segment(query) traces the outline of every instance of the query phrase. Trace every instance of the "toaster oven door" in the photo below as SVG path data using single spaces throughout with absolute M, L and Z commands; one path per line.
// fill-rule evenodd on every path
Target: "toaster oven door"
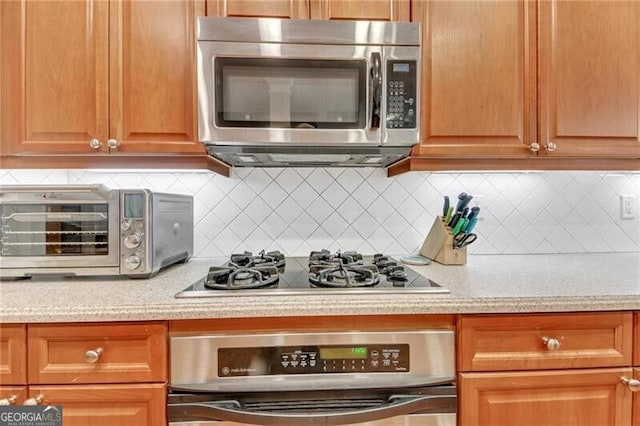
M 111 273 L 119 270 L 119 211 L 117 191 L 99 194 L 91 193 L 84 199 L 72 192 L 67 198 L 64 192 L 55 193 L 56 197 L 46 198 L 48 193 L 42 193 L 42 198 L 37 202 L 37 196 L 27 195 L 10 200 L 4 200 L 0 207 L 0 255 L 3 277 L 15 277 L 41 274 L 86 275 L 95 275 Z

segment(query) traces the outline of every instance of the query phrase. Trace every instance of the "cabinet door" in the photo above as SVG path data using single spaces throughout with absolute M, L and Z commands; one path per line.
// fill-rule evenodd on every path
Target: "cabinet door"
M 640 2 L 634 0 L 624 1 L 591 1 L 547 0 L 539 2 L 539 46 L 540 134 L 543 147 L 550 142 L 556 143 L 556 150 L 546 155 L 563 156 L 640 157 Z
M 636 391 L 633 395 L 633 426 L 640 426 L 640 392 Z M 634 378 L 640 381 L 640 368 L 634 368 Z
M 484 425 L 489 426 L 627 426 L 631 425 L 632 394 L 620 380 L 621 376 L 631 374 L 631 369 L 600 369 L 596 370 L 569 370 L 511 373 L 474 373 L 460 374 L 460 426 Z
M 27 337 L 26 326 L 21 324 L 5 324 L 0 326 L 0 384 L 7 385 L 23 385 L 27 383 Z
M 111 0 L 110 8 L 110 136 L 118 141 L 119 145 L 114 151 L 126 153 L 205 153 L 204 147 L 197 140 L 197 123 L 195 85 L 195 16 L 204 15 L 204 0 L 134 1 Z
M 166 424 L 166 400 L 167 390 L 165 384 L 142 384 L 138 385 L 77 385 L 55 386 L 29 386 L 30 397 L 38 399 L 42 405 L 63 405 L 62 417 L 64 426 L 111 426 L 116 425 L 139 426 L 154 426 Z
M 413 2 L 412 20 L 422 22 L 422 81 L 421 143 L 414 150 L 414 155 L 457 158 L 504 157 L 526 158 L 530 155 L 529 144 L 535 140 L 535 14 L 534 3 L 517 0 L 477 1 L 425 1 Z
M 90 147 L 89 141 L 94 137 L 106 143 L 108 131 L 108 3 L 102 0 L 22 1 L 2 1 L 0 5 L 1 64 L 0 73 L 2 90 L 0 100 L 0 154 L 88 153 L 96 150 Z M 98 151 L 107 149 L 104 144 Z
M 410 0 L 377 0 L 373 1 L 363 0 L 310 0 L 310 13 L 312 19 L 320 19 L 327 20 L 331 19 L 342 20 L 371 20 L 394 21 L 410 21 Z
M 309 9 L 307 0 L 271 0 L 267 1 L 261 0 L 207 0 L 207 15 L 212 16 L 235 17 L 265 17 L 278 18 L 305 19 L 309 19 Z

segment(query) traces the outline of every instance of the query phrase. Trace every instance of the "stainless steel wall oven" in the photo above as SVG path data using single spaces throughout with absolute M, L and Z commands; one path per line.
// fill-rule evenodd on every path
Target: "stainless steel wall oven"
M 238 425 L 294 425 L 441 426 L 455 426 L 457 405 L 455 382 L 454 335 L 453 330 L 429 329 L 425 330 L 294 332 L 264 332 L 253 334 L 222 334 L 172 335 L 170 341 L 171 363 L 168 409 L 169 424 L 173 426 Z

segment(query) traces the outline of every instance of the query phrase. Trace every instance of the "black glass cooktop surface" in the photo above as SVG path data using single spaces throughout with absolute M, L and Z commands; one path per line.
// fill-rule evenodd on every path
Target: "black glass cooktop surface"
M 240 255 L 233 255 L 228 262 L 211 267 L 209 273 L 193 284 L 176 294 L 176 298 L 220 297 L 229 296 L 245 296 L 335 294 L 447 294 L 449 290 L 407 267 L 393 257 L 380 255 L 364 256 L 350 252 L 336 255 L 323 252 L 314 252 L 308 257 L 285 257 L 279 254 L 268 256 L 268 262 L 264 258 L 264 254 L 245 258 Z

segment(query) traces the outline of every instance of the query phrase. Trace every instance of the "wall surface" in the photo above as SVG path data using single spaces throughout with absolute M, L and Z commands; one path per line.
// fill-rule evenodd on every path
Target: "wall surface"
M 190 194 L 195 198 L 195 257 L 215 257 L 241 251 L 280 250 L 288 256 L 306 256 L 312 250 L 358 250 L 366 254 L 380 253 L 395 254 L 417 253 L 435 217 L 441 213 L 444 194 L 454 201 L 462 190 L 475 196 L 471 204 L 481 206 L 480 220 L 476 229 L 479 239 L 469 247 L 469 252 L 485 254 L 520 253 L 640 252 L 640 220 L 638 200 L 640 196 L 640 173 L 567 172 L 521 173 L 409 173 L 388 179 L 383 169 L 310 168 L 270 169 L 236 168 L 231 179 L 205 172 L 167 172 L 149 171 L 125 172 L 78 170 L 0 170 L 0 184 L 77 184 L 102 183 L 112 188 L 132 187 Z M 633 219 L 620 220 L 620 195 L 634 195 L 636 215 Z

